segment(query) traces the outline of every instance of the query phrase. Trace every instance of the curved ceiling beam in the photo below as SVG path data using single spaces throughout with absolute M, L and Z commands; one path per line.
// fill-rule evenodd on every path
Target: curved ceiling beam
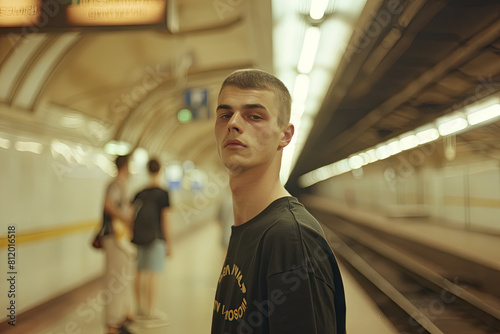
M 22 78 L 26 75 L 27 71 L 34 62 L 36 58 L 44 48 L 44 44 L 49 40 L 49 35 L 43 34 L 35 34 L 19 38 L 15 44 L 13 44 L 9 52 L 0 65 L 0 101 L 10 104 L 15 90 L 19 85 Z
M 154 115 L 167 111 L 172 114 L 172 118 L 177 124 L 176 112 L 182 106 L 176 104 L 175 100 L 169 103 L 169 109 L 155 109 L 154 106 L 164 102 L 163 101 L 166 97 L 170 101 L 174 99 L 173 94 L 179 94 L 184 88 L 175 87 L 178 81 L 178 77 L 173 77 L 163 82 L 153 90 L 134 108 L 126 115 L 117 129 L 113 138 L 123 140 L 125 140 L 125 134 L 132 129 L 137 127 L 139 122 L 147 121 L 140 131 L 139 138 L 132 143 L 134 147 L 141 146 L 144 141 L 145 134 L 150 133 L 153 126 L 158 124 L 154 120 Z M 207 69 L 192 69 L 187 72 L 186 76 L 189 80 L 189 86 L 197 86 L 199 82 L 206 86 L 211 84 L 206 79 L 213 80 L 213 83 L 219 85 L 221 81 L 220 77 L 224 77 L 229 73 L 237 69 L 252 67 L 253 64 L 243 63 L 238 65 L 219 67 Z M 177 100 L 181 101 L 180 96 Z M 153 113 L 152 116 L 147 114 Z
M 174 122 L 179 124 L 175 126 L 175 130 L 170 135 L 177 141 L 170 141 L 164 136 L 161 137 L 163 144 L 160 151 L 169 147 L 175 147 L 176 153 L 182 153 L 182 158 L 195 161 L 197 160 L 192 152 L 198 152 L 200 145 L 205 145 L 206 142 L 213 143 L 213 151 L 215 154 L 215 138 L 212 133 L 213 125 L 207 122 L 196 124 L 197 123 L 180 124 L 176 121 Z
M 16 107 L 28 110 L 33 110 L 35 103 L 40 95 L 50 76 L 54 73 L 55 69 L 61 62 L 64 57 L 68 54 L 68 50 L 78 42 L 81 37 L 79 33 L 67 33 L 57 36 L 54 41 L 39 55 L 34 59 L 32 64 L 25 76 L 21 79 L 22 81 L 20 85 L 14 93 L 11 104 Z
M 173 32 L 168 32 L 169 35 L 176 36 L 182 36 L 194 34 L 201 34 L 212 33 L 221 30 L 225 30 L 233 27 L 243 22 L 243 17 L 239 16 L 233 19 L 223 22 L 219 24 L 211 25 L 207 25 L 203 27 L 189 30 Z M 163 33 L 163 31 L 160 32 Z
M 396 108 L 420 92 L 427 86 L 458 66 L 468 59 L 480 49 L 488 45 L 497 40 L 500 33 L 500 21 L 496 21 L 491 25 L 472 38 L 464 45 L 460 47 L 429 70 L 425 72 L 419 77 L 403 89 L 399 94 L 395 95 L 370 112 L 362 119 L 349 129 L 337 137 L 335 141 L 324 147 L 331 152 L 338 151 L 365 132 L 376 123 L 382 119 Z

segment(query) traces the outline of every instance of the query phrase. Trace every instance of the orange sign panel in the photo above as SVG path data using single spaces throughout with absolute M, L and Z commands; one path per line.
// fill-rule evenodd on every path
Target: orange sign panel
M 38 24 L 40 18 L 41 8 L 40 0 L 0 0 L 0 27 L 13 27 L 30 26 Z
M 73 4 L 67 6 L 66 11 L 67 23 L 72 26 L 92 26 L 127 25 L 145 25 L 161 23 L 165 16 L 165 12 L 166 0 L 73 0 Z

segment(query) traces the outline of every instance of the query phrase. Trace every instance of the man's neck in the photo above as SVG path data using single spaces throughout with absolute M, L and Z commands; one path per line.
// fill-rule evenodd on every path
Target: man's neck
M 150 187 L 159 187 L 159 182 L 158 175 L 153 175 L 155 176 L 150 176 Z
M 262 211 L 274 201 L 279 198 L 290 195 L 281 184 L 278 176 L 268 170 L 263 173 L 259 170 L 249 170 L 238 174 L 230 176 L 230 187 L 232 192 L 235 223 L 236 227 L 250 220 Z

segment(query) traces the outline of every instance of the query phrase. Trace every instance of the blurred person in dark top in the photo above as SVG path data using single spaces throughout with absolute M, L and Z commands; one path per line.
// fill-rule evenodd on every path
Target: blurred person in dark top
M 151 159 L 148 163 L 148 170 L 150 178 L 150 182 L 148 186 L 137 194 L 133 201 L 136 213 L 133 231 L 133 237 L 132 242 L 137 245 L 137 261 L 136 294 L 138 309 L 138 315 L 142 318 L 167 321 L 166 315 L 155 307 L 155 298 L 157 291 L 156 287 L 159 274 L 164 270 L 166 256 L 170 256 L 172 247 L 171 236 L 169 229 L 168 215 L 170 208 L 170 204 L 168 192 L 160 187 L 160 176 L 161 164 L 155 159 Z

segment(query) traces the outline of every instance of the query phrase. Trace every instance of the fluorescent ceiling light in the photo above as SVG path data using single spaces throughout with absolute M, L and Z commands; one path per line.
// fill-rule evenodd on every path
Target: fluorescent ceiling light
M 371 149 L 367 151 L 366 152 L 366 153 L 368 156 L 370 160 L 369 159 L 369 163 L 374 163 L 372 162 L 378 161 L 378 158 L 377 158 L 375 149 Z
M 325 13 L 328 4 L 328 0 L 313 0 L 311 4 L 310 13 L 310 17 L 315 20 L 319 20 L 322 19 Z
M 109 160 L 104 154 L 100 153 L 98 154 L 93 156 L 94 158 L 94 164 L 97 166 L 104 172 L 111 176 L 116 176 L 116 172 L 114 163 Z
M 305 109 L 305 107 L 304 103 L 298 102 L 293 102 L 291 108 L 291 118 L 290 122 L 294 124 L 297 130 L 299 127 L 300 122 L 301 118 L 304 113 Z
M 41 143 L 29 141 L 17 141 L 15 144 L 15 148 L 17 151 L 24 152 L 29 152 L 37 154 L 41 154 L 43 150 L 43 146 Z
M 400 143 L 402 150 L 407 150 L 415 147 L 419 145 L 419 140 L 417 136 L 415 135 L 409 135 L 400 139 Z
M 131 150 L 131 146 L 129 143 L 122 141 L 117 141 L 113 140 L 109 142 L 104 146 L 104 150 L 107 154 L 114 155 L 125 155 L 129 154 Z
M 0 137 L 0 148 L 8 149 L 10 148 L 10 144 L 11 144 L 10 140 L 6 139 Z
M 84 127 L 85 123 L 85 122 L 84 118 L 80 115 L 75 114 L 71 114 L 61 118 L 60 123 L 63 127 L 72 128 L 80 128 Z
M 363 160 L 363 164 L 362 164 L 363 166 L 369 164 L 371 159 L 370 160 L 370 156 L 365 152 L 361 152 L 360 154 L 359 152 L 359 155 L 362 159 Z
M 449 135 L 457 132 L 466 128 L 468 124 L 466 119 L 461 117 L 457 117 L 457 118 L 452 119 L 440 125 L 439 124 L 438 130 L 439 128 L 439 133 L 443 136 Z
M 293 93 L 293 99 L 294 103 L 300 103 L 304 104 L 306 100 L 308 92 L 309 86 L 309 77 L 304 74 L 300 74 L 296 76 Z
M 53 158 L 56 159 L 58 155 L 62 156 L 63 157 L 69 162 L 71 158 L 72 154 L 72 151 L 70 147 L 66 144 L 57 140 L 53 140 L 51 144 L 51 153 Z
M 394 140 L 387 144 L 388 149 L 389 147 L 390 155 L 394 155 L 400 153 L 402 150 L 400 145 L 399 140 Z
M 146 166 L 148 162 L 149 158 L 149 156 L 148 151 L 141 147 L 139 147 L 135 149 L 132 155 L 132 161 L 138 166 L 142 168 Z
M 362 167 L 364 162 L 364 160 L 361 156 L 357 155 L 351 156 L 348 160 L 349 167 L 352 169 L 357 169 Z
M 417 133 L 416 135 L 418 139 L 420 144 L 424 144 L 435 140 L 439 138 L 439 133 L 436 128 L 432 128 L 430 129 L 424 130 Z
M 390 155 L 390 151 L 389 151 L 387 146 L 386 145 L 382 145 L 375 149 L 375 153 L 377 158 L 380 160 L 382 160 L 388 158 Z
M 467 117 L 469 124 L 472 125 L 478 124 L 494 118 L 500 116 L 500 104 L 495 104 L 480 110 L 470 113 Z
M 464 107 L 467 112 L 467 120 L 463 115 L 463 110 L 446 115 L 435 120 L 435 121 L 424 126 L 401 135 L 399 140 L 394 140 L 382 143 L 377 147 L 353 155 L 348 158 L 329 165 L 331 169 L 331 177 L 339 175 L 351 170 L 357 170 L 364 165 L 385 159 L 391 156 L 399 153 L 403 150 L 408 150 L 435 140 L 439 139 L 440 135 L 445 136 L 467 129 L 470 125 L 474 125 L 490 121 L 490 122 L 497 121 L 500 116 L 500 95 L 496 95 Z M 313 177 L 316 171 L 312 171 L 307 174 L 303 175 L 303 182 L 299 184 L 302 187 L 307 187 L 322 180 Z M 433 126 L 439 125 L 437 129 Z
M 351 169 L 350 165 L 349 167 L 348 159 L 344 159 L 340 161 L 339 161 L 334 164 L 337 169 L 338 169 L 340 173 L 345 173 L 350 171 Z
M 304 41 L 297 68 L 300 73 L 309 73 L 313 66 L 315 58 L 319 43 L 320 35 L 320 29 L 317 27 L 307 27 L 305 34 Z
M 302 175 L 298 179 L 298 183 L 300 187 L 305 188 L 310 186 L 314 184 L 315 183 L 310 173 Z
M 324 166 L 316 171 L 316 175 L 314 176 L 320 180 L 324 180 L 330 177 L 330 174 L 328 166 Z

